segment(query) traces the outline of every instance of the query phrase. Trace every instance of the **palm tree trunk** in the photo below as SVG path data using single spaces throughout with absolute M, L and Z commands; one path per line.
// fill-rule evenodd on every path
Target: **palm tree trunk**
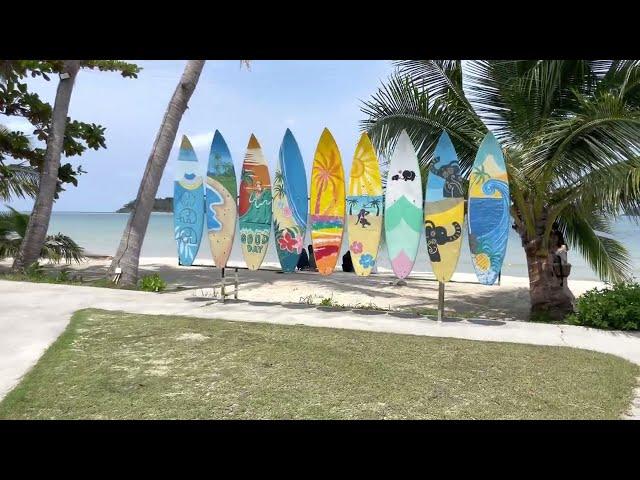
M 75 79 L 80 67 L 80 60 L 65 60 L 63 72 L 68 74 L 68 78 L 60 79 L 56 94 L 42 172 L 40 178 L 38 191 L 32 213 L 30 217 L 25 236 L 21 244 L 20 250 L 13 263 L 13 270 L 22 270 L 38 260 L 44 244 L 48 228 L 58 181 L 58 174 L 63 147 L 64 136 L 67 124 L 67 116 Z
M 540 248 L 542 244 L 542 236 L 525 243 L 525 251 L 527 262 L 530 287 L 531 315 L 545 315 L 554 320 L 562 320 L 565 316 L 573 311 L 573 296 L 567 285 L 567 278 L 556 277 L 553 273 L 553 264 L 549 255 Z
M 197 84 L 205 63 L 205 60 L 189 60 L 187 64 L 177 87 L 171 99 L 157 135 L 141 181 L 135 203 L 132 209 L 117 252 L 110 266 L 109 273 L 113 274 L 117 266 L 122 269 L 120 284 L 124 286 L 136 285 L 139 265 L 139 257 L 155 198 L 172 146 L 175 140 L 179 124 Z

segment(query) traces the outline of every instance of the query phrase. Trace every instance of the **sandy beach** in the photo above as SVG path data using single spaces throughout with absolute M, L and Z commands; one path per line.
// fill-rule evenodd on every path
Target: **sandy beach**
M 312 301 L 317 304 L 323 299 L 330 298 L 336 303 L 353 307 L 357 305 L 372 305 L 386 309 L 437 309 L 438 284 L 431 273 L 412 274 L 408 277 L 406 285 L 400 286 L 391 272 L 381 271 L 368 277 L 358 277 L 354 274 L 337 271 L 329 277 L 310 272 L 300 272 L 289 274 L 280 273 L 276 264 L 263 264 L 263 271 L 250 271 L 243 268 L 238 269 L 239 289 L 238 300 L 248 302 L 292 303 Z M 528 319 L 529 305 L 528 278 L 503 276 L 499 285 L 485 286 L 478 283 L 475 275 L 467 273 L 456 273 L 446 287 L 445 308 L 448 315 L 456 315 L 517 320 Z M 203 297 L 212 297 L 214 293 L 213 286 L 220 281 L 220 269 L 213 267 L 212 261 L 200 260 L 193 267 L 178 267 L 176 258 L 166 257 L 143 257 L 140 263 L 140 276 L 157 273 L 169 284 L 167 289 L 194 300 Z M 88 259 L 82 263 L 69 266 L 73 275 L 81 275 L 84 281 L 103 278 L 110 263 L 110 257 Z M 569 279 L 569 286 L 576 297 L 590 289 L 605 286 L 602 282 Z M 241 262 L 231 262 L 226 270 L 227 288 L 231 288 L 235 275 L 234 267 L 245 267 Z M 0 272 L 7 272 L 11 264 L 9 260 L 0 262 Z M 47 270 L 60 270 L 65 265 L 44 265 Z

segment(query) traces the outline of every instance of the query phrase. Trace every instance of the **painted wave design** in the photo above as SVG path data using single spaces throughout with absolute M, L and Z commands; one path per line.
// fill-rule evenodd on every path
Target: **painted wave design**
M 490 178 L 481 188 L 486 195 L 493 195 L 496 191 L 501 194 L 502 198 L 470 198 L 469 209 L 471 213 L 469 220 L 470 233 L 469 238 L 474 267 L 481 283 L 491 285 L 497 280 L 506 252 L 510 223 L 510 196 L 508 184 L 500 180 Z M 488 265 L 484 265 L 485 257 L 490 261 Z

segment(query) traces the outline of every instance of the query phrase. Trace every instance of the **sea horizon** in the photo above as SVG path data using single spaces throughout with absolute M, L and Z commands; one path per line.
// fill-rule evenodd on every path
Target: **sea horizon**
M 69 236 L 83 248 L 87 254 L 99 256 L 111 256 L 115 254 L 128 218 L 129 213 L 85 211 L 53 211 L 48 234 L 62 233 Z M 141 253 L 141 257 L 169 257 L 177 259 L 177 250 L 173 234 L 173 212 L 153 212 L 151 216 Z M 519 236 L 514 230 L 510 229 L 506 255 L 502 270 L 504 276 L 528 277 L 526 260 Z M 638 228 L 634 220 L 626 218 L 618 218 L 615 223 L 613 237 L 625 245 L 630 254 L 631 266 L 634 277 L 640 277 L 640 246 L 633 243 L 633 234 Z M 573 266 L 570 279 L 581 280 L 600 280 L 577 251 L 571 247 L 568 260 Z M 418 254 L 413 270 L 417 273 L 433 272 L 427 253 L 424 232 L 422 232 Z M 467 238 L 467 228 L 463 232 L 463 239 L 460 258 L 456 271 L 462 273 L 474 273 Z M 378 258 L 378 267 L 385 270 L 391 268 L 383 235 Z M 205 230 L 196 259 L 212 260 L 211 254 Z M 238 234 L 235 236 L 230 260 L 234 262 L 242 262 L 243 258 Z M 273 240 L 272 231 L 264 263 L 279 263 Z M 341 258 L 348 249 L 347 234 L 345 230 L 338 263 L 340 268 Z M 304 246 L 311 244 L 310 236 L 307 231 Z

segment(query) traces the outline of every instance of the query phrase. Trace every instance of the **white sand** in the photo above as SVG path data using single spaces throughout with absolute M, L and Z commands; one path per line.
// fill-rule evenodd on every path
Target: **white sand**
M 241 268 L 238 272 L 240 286 L 239 299 L 252 302 L 291 302 L 312 301 L 317 304 L 324 298 L 333 298 L 334 302 L 350 306 L 373 304 L 382 308 L 437 308 L 438 284 L 431 274 L 414 274 L 407 278 L 407 286 L 397 286 L 395 277 L 389 272 L 382 271 L 368 277 L 359 277 L 354 274 L 337 271 L 328 278 L 312 272 L 285 274 L 275 271 L 279 266 L 266 264 L 262 268 L 274 270 L 249 271 Z M 446 287 L 445 306 L 448 311 L 466 314 L 472 313 L 480 317 L 510 319 L 527 319 L 529 310 L 528 278 L 503 276 L 500 285 L 486 286 L 478 284 L 474 274 L 457 273 Z M 140 263 L 140 276 L 158 272 L 168 283 L 170 288 L 182 287 L 181 294 L 187 297 L 212 296 L 212 285 L 220 281 L 220 269 L 212 268 L 212 261 L 197 261 L 198 266 L 178 267 L 176 257 L 144 257 Z M 85 280 L 104 277 L 111 259 L 90 259 L 79 265 L 72 265 L 73 274 L 82 275 Z M 569 286 L 576 297 L 593 287 L 604 287 L 604 282 L 569 280 Z M 235 274 L 233 266 L 243 267 L 244 264 L 232 262 L 226 270 L 227 288 L 231 288 Z M 0 261 L 0 271 L 6 271 L 10 266 L 10 261 Z M 58 270 L 63 266 L 47 267 Z

